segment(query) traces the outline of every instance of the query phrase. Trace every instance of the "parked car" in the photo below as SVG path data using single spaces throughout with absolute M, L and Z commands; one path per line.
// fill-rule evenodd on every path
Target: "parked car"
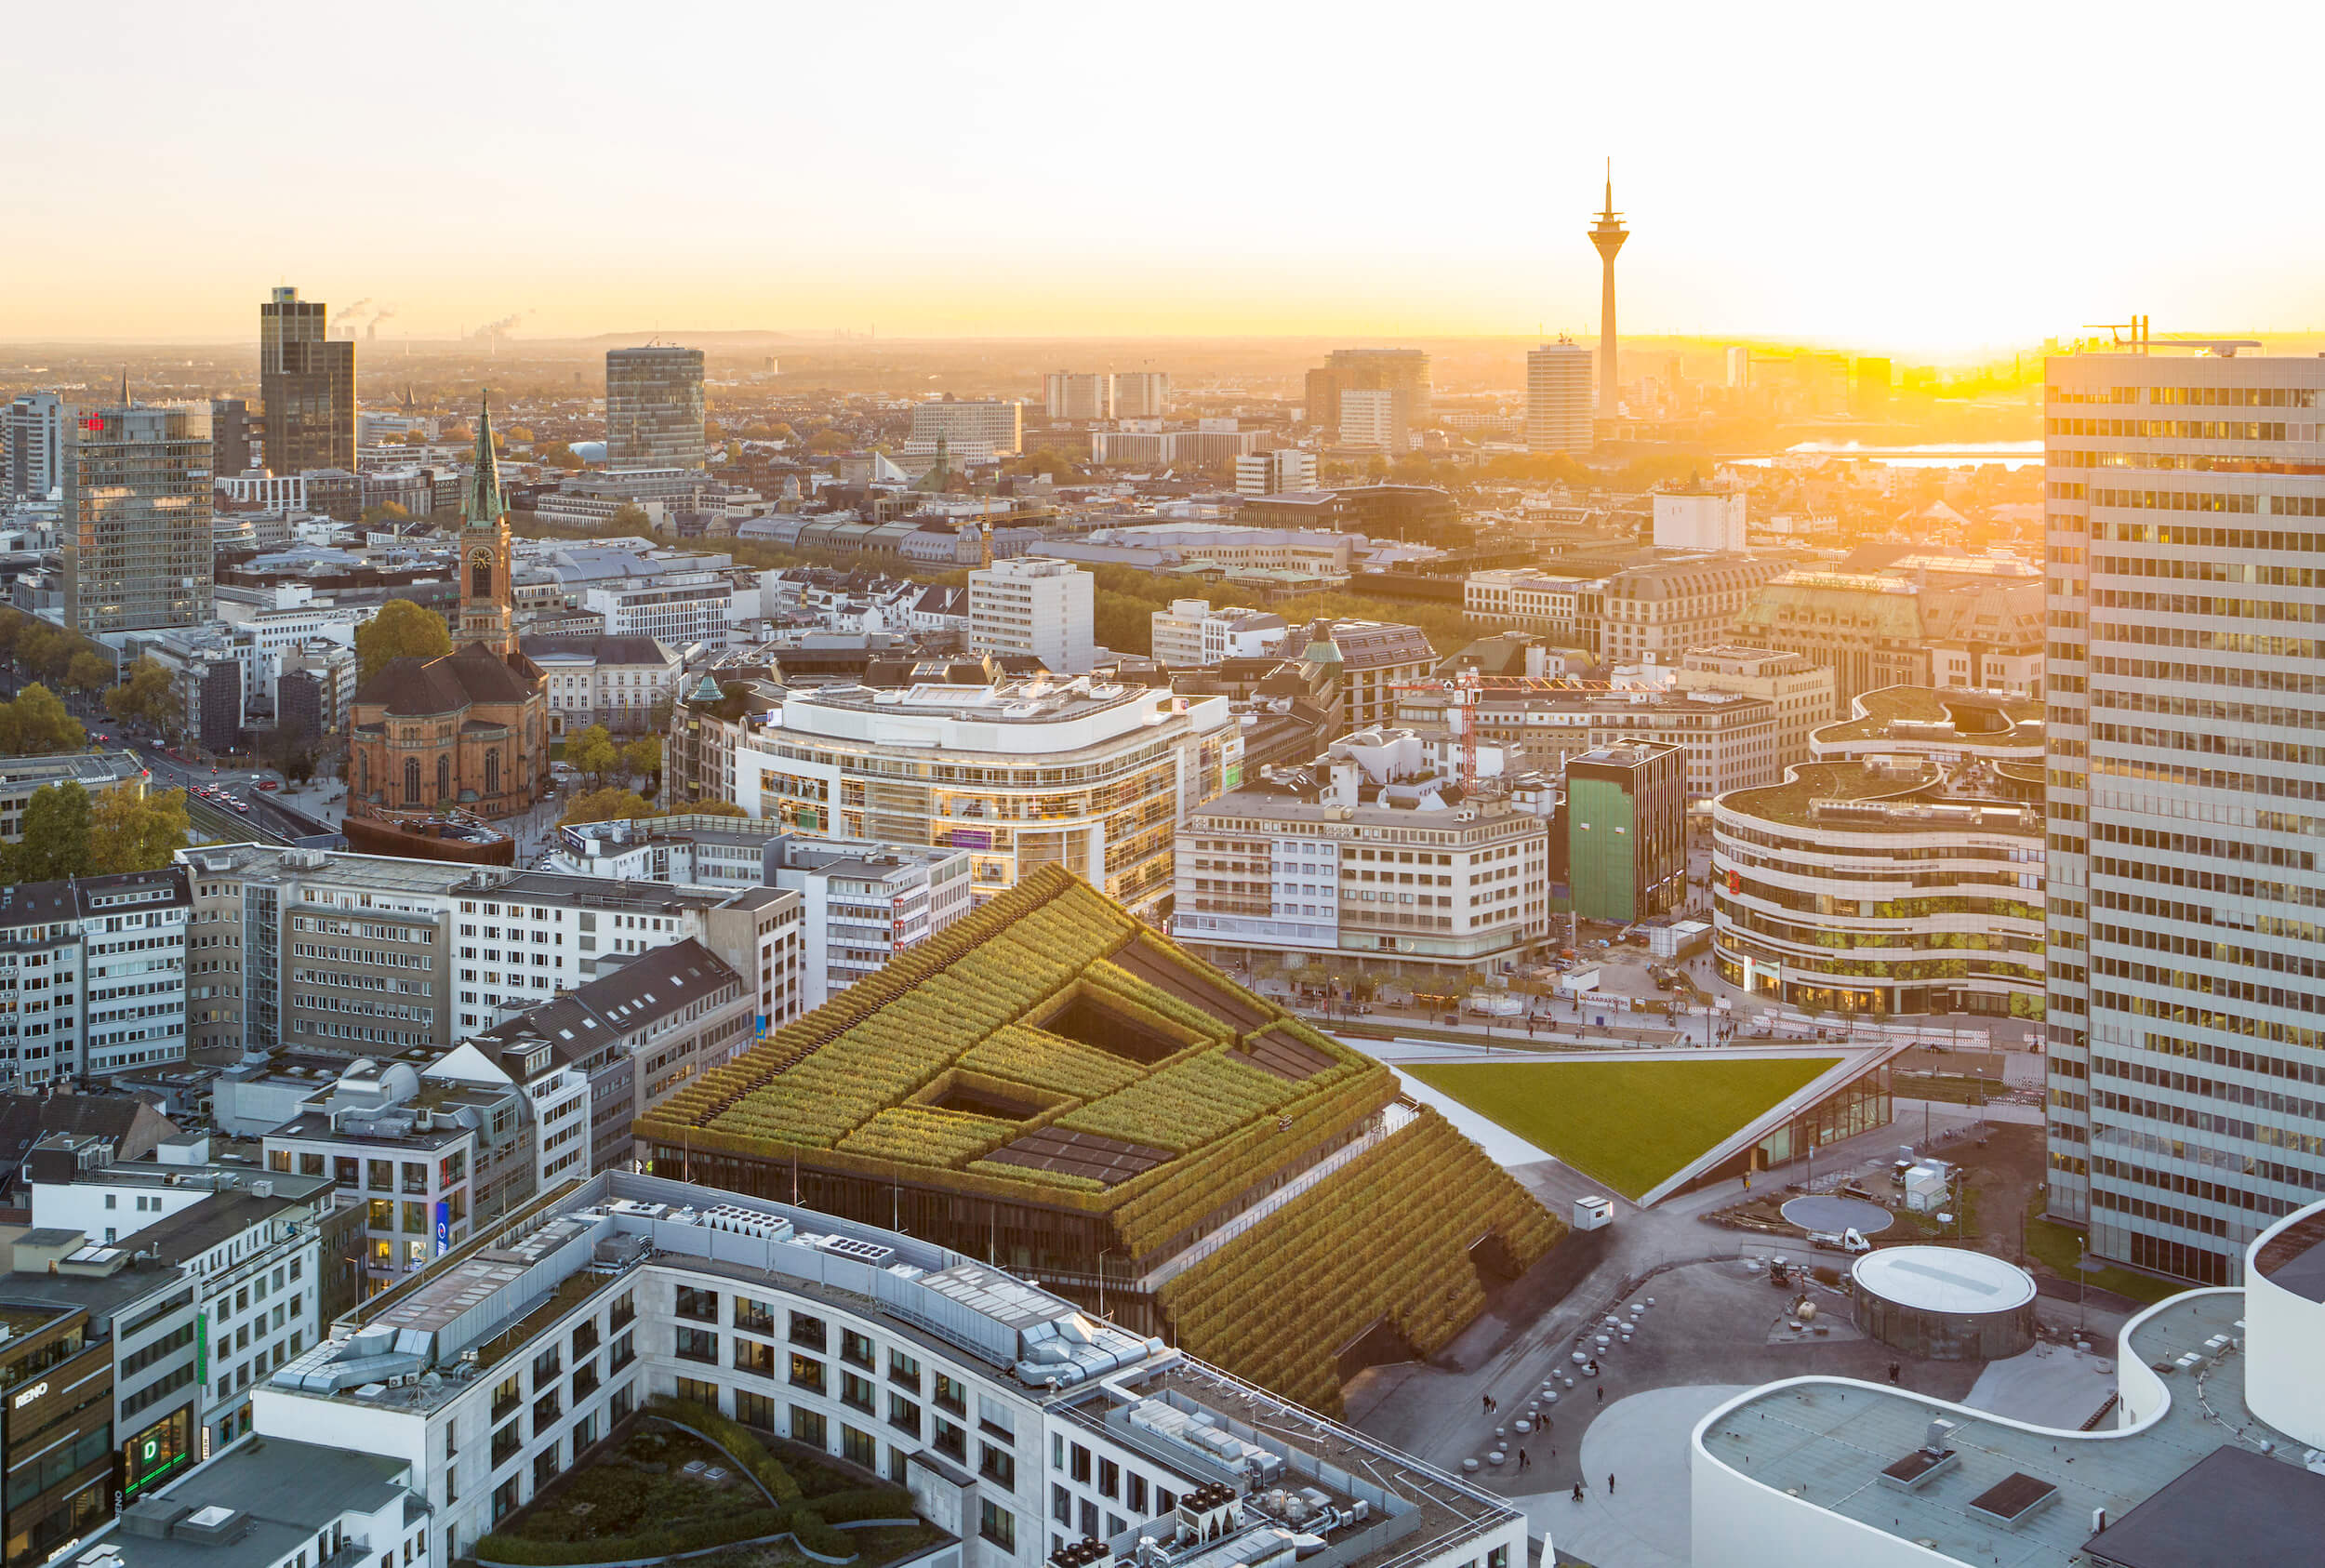
M 256 782 L 255 789 L 265 791 L 277 791 L 281 787 L 276 781 L 270 779 L 262 779 Z

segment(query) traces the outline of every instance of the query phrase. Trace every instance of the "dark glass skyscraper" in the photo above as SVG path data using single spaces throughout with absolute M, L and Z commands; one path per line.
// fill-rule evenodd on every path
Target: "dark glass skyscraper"
M 299 300 L 296 287 L 278 287 L 261 307 L 260 390 L 264 409 L 264 463 L 274 474 L 287 476 L 317 469 L 356 470 L 355 344 L 328 339 L 328 309 L 323 302 Z
M 704 355 L 701 350 L 662 345 L 610 350 L 606 357 L 607 468 L 614 471 L 669 468 L 703 468 L 705 433 Z

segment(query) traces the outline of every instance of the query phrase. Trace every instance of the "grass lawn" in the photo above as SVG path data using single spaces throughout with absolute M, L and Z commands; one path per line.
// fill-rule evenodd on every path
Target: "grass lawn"
M 2031 1199 L 2025 1226 L 2026 1252 L 2058 1277 L 2070 1282 L 2083 1277 L 2076 1268 L 2083 1239 L 2081 1233 L 2070 1226 L 2049 1220 L 2044 1214 L 2046 1195 L 2039 1186 Z M 2193 1287 L 2110 1266 L 2090 1273 L 2086 1278 L 2091 1285 L 2152 1305 Z
M 1405 1067 L 1411 1075 L 1634 1200 L 1755 1117 L 1831 1068 L 1837 1057 L 1644 1062 L 1588 1062 L 1459 1064 Z

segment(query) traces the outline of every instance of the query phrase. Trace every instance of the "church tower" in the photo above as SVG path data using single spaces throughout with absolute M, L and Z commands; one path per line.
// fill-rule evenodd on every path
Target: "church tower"
M 487 390 L 485 394 L 478 420 L 472 471 L 463 495 L 463 525 L 459 536 L 461 595 L 454 639 L 456 648 L 480 643 L 503 658 L 516 652 L 511 575 L 511 538 L 506 516 L 508 511 L 495 455 Z

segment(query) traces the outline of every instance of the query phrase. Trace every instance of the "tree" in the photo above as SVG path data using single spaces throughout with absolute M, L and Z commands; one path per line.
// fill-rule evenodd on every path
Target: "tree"
M 112 874 L 157 870 L 169 864 L 174 854 L 187 845 L 190 829 L 186 792 L 182 789 L 144 793 L 126 786 L 117 786 L 100 794 L 89 813 L 87 849 L 91 874 Z
M 73 655 L 69 663 L 65 683 L 84 695 L 110 687 L 113 679 L 113 670 L 109 662 L 95 653 L 84 650 Z
M 76 782 L 68 781 L 37 789 L 28 801 L 22 818 L 22 841 L 12 847 L 8 857 L 11 880 L 19 882 L 51 881 L 89 874 L 91 848 L 91 804 L 86 790 Z
M 605 727 L 601 724 L 591 724 L 567 740 L 567 759 L 594 783 L 601 785 L 620 766 L 619 752 Z
M 76 647 L 76 639 L 60 629 L 34 619 L 20 635 L 17 645 L 17 658 L 29 671 L 47 679 L 61 678 Z
M 23 756 L 44 755 L 81 749 L 87 742 L 85 729 L 65 709 L 61 701 L 45 686 L 36 683 L 24 687 L 13 701 L 0 704 L 0 755 Z
M 15 655 L 20 638 L 30 618 L 11 607 L 0 605 L 0 659 L 11 659 Z
M 130 668 L 124 681 L 107 692 L 104 701 L 107 713 L 119 723 L 141 722 L 174 737 L 182 728 L 184 716 L 169 672 L 150 658 L 141 657 Z
M 629 772 L 641 777 L 653 778 L 660 773 L 662 765 L 662 744 L 658 736 L 647 735 L 628 744 L 623 750 L 623 760 Z
M 602 789 L 578 795 L 570 801 L 560 825 L 579 825 L 614 820 L 645 818 L 657 816 L 655 808 L 634 791 L 616 789 Z
M 632 502 L 625 502 L 617 508 L 608 519 L 608 528 L 615 531 L 637 528 L 651 527 L 651 518 L 644 509 Z
M 431 658 L 448 655 L 452 650 L 449 628 L 442 616 L 409 600 L 392 599 L 368 621 L 357 626 L 355 636 L 359 684 L 367 681 L 394 658 L 406 657 Z

